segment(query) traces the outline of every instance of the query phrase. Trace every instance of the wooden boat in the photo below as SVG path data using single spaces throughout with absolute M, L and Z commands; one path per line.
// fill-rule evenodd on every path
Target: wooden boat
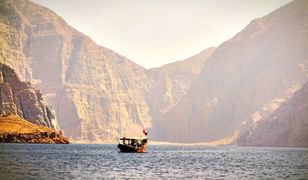
M 119 148 L 121 152 L 141 153 L 145 152 L 147 145 L 148 141 L 148 137 L 121 137 L 120 139 L 119 137 L 119 141 L 118 148 Z

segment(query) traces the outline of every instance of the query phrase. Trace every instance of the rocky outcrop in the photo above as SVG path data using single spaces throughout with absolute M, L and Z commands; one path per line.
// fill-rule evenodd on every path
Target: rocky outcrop
M 264 118 L 259 121 L 253 126 L 245 132 L 237 139 L 236 143 L 237 145 L 252 146 L 289 146 L 304 147 L 308 147 L 308 87 L 308 83 L 307 83 L 298 91 L 297 91 L 293 97 L 282 104 L 281 106 L 268 116 Z
M 21 82 L 13 70 L 9 67 L 0 63 L 0 112 L 2 115 L 7 114 L 14 114 L 26 119 L 30 122 L 48 127 L 58 131 L 60 130 L 56 117 L 53 111 L 49 108 L 48 108 L 43 100 L 40 92 L 32 87 L 29 82 Z
M 56 131 L 52 129 L 48 128 L 44 126 L 34 124 L 21 118 L 18 116 L 10 114 L 10 115 L 1 116 L 0 119 L 0 143 L 33 143 L 56 144 L 68 144 L 69 142 L 67 138 L 63 135 L 62 131 Z
M 145 69 L 122 56 L 106 48 L 97 45 L 88 37 L 71 27 L 60 17 L 51 11 L 27 0 L 22 1 L 16 0 L 2 0 L 0 4 L 0 61 L 11 66 L 23 80 L 30 81 L 36 89 L 40 89 L 47 103 L 56 111 L 60 124 L 66 135 L 70 137 L 73 141 L 84 142 L 114 142 L 116 137 L 136 130 L 142 132 L 142 127 L 149 127 L 151 124 L 151 119 L 148 113 L 148 105 L 143 97 L 143 93 L 147 87 Z
M 289 89 L 295 86 L 300 86 L 307 80 L 308 70 L 308 28 L 307 24 L 308 14 L 308 2 L 304 0 L 296 0 L 264 17 L 254 20 L 244 29 L 231 39 L 220 45 L 206 62 L 202 71 L 197 79 L 191 86 L 187 94 L 181 98 L 180 102 L 169 111 L 163 115 L 160 121 L 164 122 L 164 126 L 159 129 L 159 140 L 165 140 L 179 142 L 193 142 L 216 141 L 239 133 L 247 121 L 253 116 L 255 112 L 261 111 L 264 106 L 275 99 L 286 96 Z

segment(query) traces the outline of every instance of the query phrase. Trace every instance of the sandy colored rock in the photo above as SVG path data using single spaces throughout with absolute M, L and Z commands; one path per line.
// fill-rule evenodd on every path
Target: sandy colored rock
M 106 48 L 97 45 L 88 37 L 71 27 L 60 17 L 50 10 L 27 0 L 22 1 L 16 0 L 2 0 L 0 4 L 0 61 L 11 66 L 23 80 L 30 81 L 36 89 L 40 89 L 47 103 L 55 110 L 61 126 L 67 136 L 78 142 L 115 142 L 115 138 L 119 136 L 137 129 L 142 133 L 142 127 L 147 127 L 151 126 L 151 119 L 148 113 L 148 107 L 143 95 L 143 90 L 148 87 L 145 82 L 146 78 L 145 69 L 122 56 Z
M 15 73 L 14 70 L 7 66 L 0 63 L 0 114 L 4 115 L 7 114 L 14 114 L 19 116 L 33 123 L 42 125 L 53 129 L 58 131 L 60 130 L 57 119 L 56 119 L 55 115 L 51 109 L 47 106 L 43 100 L 40 92 L 32 87 L 29 82 L 21 82 Z
M 50 128 L 44 126 L 31 123 L 28 121 L 23 119 L 18 116 L 10 114 L 11 115 L 5 115 L 0 117 L 0 143 L 35 143 L 58 144 L 68 144 L 69 142 L 67 138 L 63 135 L 61 131 L 56 131 Z

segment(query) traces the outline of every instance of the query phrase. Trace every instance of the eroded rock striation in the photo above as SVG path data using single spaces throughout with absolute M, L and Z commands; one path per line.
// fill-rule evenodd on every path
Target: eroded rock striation
M 53 111 L 49 108 L 46 105 L 42 98 L 42 94 L 37 90 L 32 87 L 29 82 L 21 82 L 15 73 L 14 70 L 7 66 L 0 63 L 0 114 L 4 115 L 7 114 L 14 114 L 26 119 L 30 122 L 48 127 L 58 131 L 60 130 L 56 117 Z
M 50 10 L 40 6 L 27 0 L 22 1 L 16 0 L 2 0 L 0 4 L 0 61 L 11 66 L 22 79 L 31 82 L 35 88 L 40 89 L 47 103 L 56 111 L 60 124 L 66 135 L 79 142 L 114 142 L 116 137 L 135 130 L 142 132 L 142 127 L 147 127 L 151 126 L 151 118 L 148 114 L 148 106 L 142 94 L 147 87 L 145 69 L 122 56 L 106 48 L 97 45 L 88 37 L 71 27 L 60 17 Z

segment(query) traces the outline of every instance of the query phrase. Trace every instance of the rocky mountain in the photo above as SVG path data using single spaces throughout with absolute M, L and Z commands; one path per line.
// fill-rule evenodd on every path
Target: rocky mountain
M 114 142 L 115 138 L 122 135 L 135 135 L 145 127 L 151 127 L 152 137 L 157 140 L 179 142 L 218 142 L 223 144 L 231 142 L 242 132 L 273 112 L 307 81 L 308 73 L 308 9 L 307 0 L 296 0 L 266 16 L 253 21 L 243 30 L 217 48 L 210 48 L 186 60 L 147 70 L 109 49 L 97 45 L 90 38 L 71 27 L 60 17 L 48 9 L 26 0 L 1 0 L 0 5 L 0 62 L 8 65 L 13 68 L 22 81 L 30 81 L 35 88 L 40 89 L 48 104 L 55 109 L 61 127 L 68 136 L 75 142 Z
M 49 108 L 46 105 L 42 98 L 42 94 L 31 86 L 30 83 L 22 82 L 20 81 L 14 71 L 9 67 L 0 63 L 0 115 L 13 114 L 18 115 L 18 116 L 28 120 L 30 122 L 48 127 L 58 131 L 60 130 L 56 117 L 53 111 Z
M 161 115 L 167 112 L 179 102 L 182 96 L 186 94 L 191 85 L 196 79 L 200 73 L 206 61 L 211 55 L 214 51 L 216 49 L 212 47 L 204 50 L 198 54 L 191 57 L 185 60 L 172 63 L 163 66 L 158 68 L 153 68 L 146 71 L 149 81 L 148 79 L 150 85 L 145 94 L 146 100 L 149 107 L 149 113 L 152 118 L 152 125 L 153 127 L 151 133 L 152 134 L 151 138 L 156 135 L 155 129 L 159 129 L 160 124 L 164 122 L 159 121 Z
M 150 127 L 152 117 L 156 117 L 162 112 L 166 111 L 176 104 L 189 88 L 191 83 L 195 80 L 207 58 L 212 54 L 214 48 L 210 48 L 186 60 L 166 65 L 160 68 L 151 69 L 147 71 L 142 67 L 106 48 L 97 45 L 89 38 L 68 25 L 63 19 L 47 9 L 28 1 L 6 0 L 0 3 L 1 12 L 0 19 L 1 38 L 0 51 L 0 61 L 11 66 L 23 80 L 29 81 L 37 88 L 41 90 L 49 105 L 56 110 L 60 124 L 64 131 L 73 141 L 84 142 L 114 142 L 114 138 L 121 135 L 135 134 L 141 132 L 141 127 Z
M 23 80 L 29 81 L 37 88 L 41 90 L 49 105 L 55 109 L 61 126 L 66 134 L 73 140 L 81 142 L 113 142 L 117 136 L 138 131 L 142 132 L 142 127 L 149 127 L 151 122 L 146 101 L 143 97 L 143 93 L 147 87 L 145 69 L 122 56 L 106 48 L 97 45 L 88 37 L 71 27 L 60 17 L 48 9 L 40 6 L 27 0 L 22 1 L 16 0 L 2 0 L 0 4 L 0 61 L 11 66 Z
M 307 147 L 308 145 L 308 86 L 307 82 L 299 91 L 297 91 L 293 97 L 285 102 L 277 109 L 273 113 L 257 122 L 255 126 L 248 130 L 239 137 L 236 144 L 240 145 L 251 146 L 286 146 Z
M 206 62 L 199 76 L 187 93 L 171 110 L 163 114 L 160 120 L 165 124 L 158 129 L 159 140 L 166 140 L 176 142 L 193 142 L 216 141 L 224 139 L 228 140 L 236 138 L 243 127 L 252 122 L 262 118 L 263 113 L 267 114 L 277 109 L 282 102 L 277 99 L 284 101 L 286 96 L 295 91 L 295 87 L 299 87 L 307 80 L 308 72 L 308 1 L 302 0 L 295 0 L 264 17 L 254 20 L 245 28 L 231 39 L 220 45 Z

